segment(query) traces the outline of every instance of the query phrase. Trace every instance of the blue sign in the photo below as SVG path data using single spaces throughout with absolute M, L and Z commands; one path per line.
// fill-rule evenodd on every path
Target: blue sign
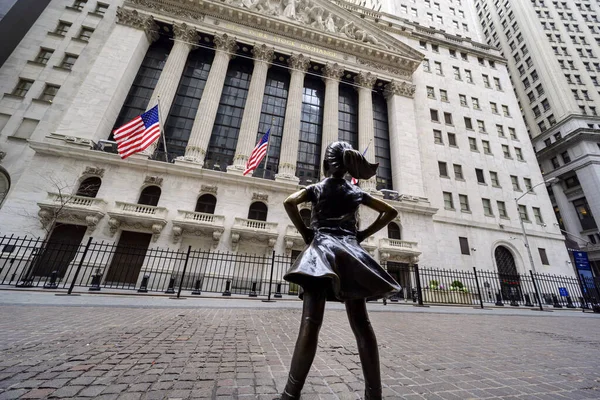
M 558 287 L 560 296 L 565 297 L 569 296 L 567 289 L 562 287 Z
M 587 254 L 587 252 L 577 251 L 573 251 L 573 256 L 577 270 L 582 271 L 591 271 L 591 268 Z

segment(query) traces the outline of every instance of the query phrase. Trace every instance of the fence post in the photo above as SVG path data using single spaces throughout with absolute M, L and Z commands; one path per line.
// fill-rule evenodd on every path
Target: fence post
M 536 297 L 539 305 L 540 311 L 544 311 L 542 303 L 541 298 L 537 284 L 532 270 L 530 270 L 530 276 L 531 276 L 534 287 L 536 293 Z
M 70 296 L 72 292 L 81 269 L 82 265 L 87 254 L 92 241 L 92 237 L 90 236 L 86 245 L 84 252 L 80 261 L 77 268 L 70 286 L 67 293 Z
M 271 269 L 269 282 L 268 295 L 268 299 L 265 301 L 270 302 L 271 302 L 272 285 L 274 268 L 275 256 L 275 250 L 273 250 L 272 254 L 271 265 Z
M 418 305 L 420 306 L 424 306 L 423 301 L 421 284 L 420 279 L 419 269 L 418 265 L 414 265 L 415 271 L 415 276 L 417 287 Z
M 188 250 L 187 252 L 181 279 L 180 282 L 179 288 L 178 289 L 177 298 L 179 299 L 181 293 L 187 267 L 191 250 L 191 246 L 192 245 L 188 246 Z
M 478 280 L 477 272 L 475 267 L 473 267 L 474 274 L 476 282 L 476 284 L 480 301 L 480 306 L 482 310 L 484 307 L 482 295 L 480 290 L 480 286 Z
M 585 312 L 585 309 L 588 309 L 589 307 L 587 303 L 586 295 L 587 291 L 587 282 L 585 285 L 585 290 L 584 287 L 584 283 L 580 274 L 578 272 L 577 276 L 578 282 L 580 286 L 582 297 L 580 297 L 580 304 L 583 312 Z

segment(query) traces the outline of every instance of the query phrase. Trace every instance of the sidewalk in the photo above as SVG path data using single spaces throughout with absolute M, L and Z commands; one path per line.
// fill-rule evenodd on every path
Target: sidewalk
M 0 398 L 147 399 L 272 399 L 284 386 L 299 323 L 301 301 L 263 302 L 259 300 L 206 298 L 170 299 L 166 297 L 104 295 L 57 296 L 52 293 L 1 290 L 0 298 Z M 512 308 L 480 310 L 469 307 L 417 307 L 379 302 L 369 304 L 372 322 L 378 336 L 385 399 L 600 399 L 600 347 L 598 315 L 572 311 L 539 312 Z M 360 399 L 363 391 L 362 375 L 355 344 L 342 304 L 328 304 L 316 359 L 305 388 L 303 399 Z

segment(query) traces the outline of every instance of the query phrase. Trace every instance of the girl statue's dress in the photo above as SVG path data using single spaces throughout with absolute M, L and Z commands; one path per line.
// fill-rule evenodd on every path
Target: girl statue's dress
M 285 280 L 298 284 L 303 288 L 315 284 L 317 280 L 326 281 L 327 300 L 374 299 L 385 297 L 399 291 L 400 287 L 390 275 L 360 246 L 357 240 L 357 212 L 365 197 L 370 196 L 357 186 L 342 178 L 327 178 L 322 181 L 305 188 L 312 205 L 312 213 L 310 227 L 314 233 L 314 238 L 310 244 L 299 256 L 291 268 L 284 277 Z
M 368 317 L 366 299 L 381 298 L 401 289 L 394 279 L 358 244 L 385 226 L 399 214 L 393 207 L 371 196 L 345 180 L 343 176 L 347 173 L 358 179 L 368 179 L 375 175 L 378 165 L 370 163 L 346 142 L 334 142 L 327 147 L 323 166 L 327 178 L 319 183 L 309 186 L 293 194 L 285 200 L 284 205 L 287 213 L 308 246 L 300 255 L 284 277 L 287 281 L 301 285 L 300 296 L 303 300 L 303 310 L 300 329 L 293 355 L 287 383 L 279 400 L 298 400 L 316 353 L 319 333 L 327 300 L 344 301 L 351 328 L 357 340 L 357 346 L 365 380 L 365 400 L 382 400 L 382 392 L 378 349 L 376 338 Z M 357 214 L 360 204 L 379 212 L 377 219 L 362 231 L 357 230 Z M 305 202 L 312 202 L 312 211 L 310 227 L 306 226 L 302 220 L 297 206 Z

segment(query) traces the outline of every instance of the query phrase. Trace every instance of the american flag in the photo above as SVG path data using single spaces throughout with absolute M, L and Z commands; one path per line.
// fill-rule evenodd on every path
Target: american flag
M 256 169 L 262 160 L 265 156 L 267 152 L 268 144 L 270 133 L 270 127 L 267 132 L 266 132 L 253 150 L 247 162 L 245 171 L 244 171 L 243 175 L 246 175 Z
M 124 159 L 133 154 L 145 150 L 160 137 L 160 125 L 159 120 L 158 105 L 157 105 L 119 128 L 113 131 L 113 137 L 117 143 L 119 155 Z

